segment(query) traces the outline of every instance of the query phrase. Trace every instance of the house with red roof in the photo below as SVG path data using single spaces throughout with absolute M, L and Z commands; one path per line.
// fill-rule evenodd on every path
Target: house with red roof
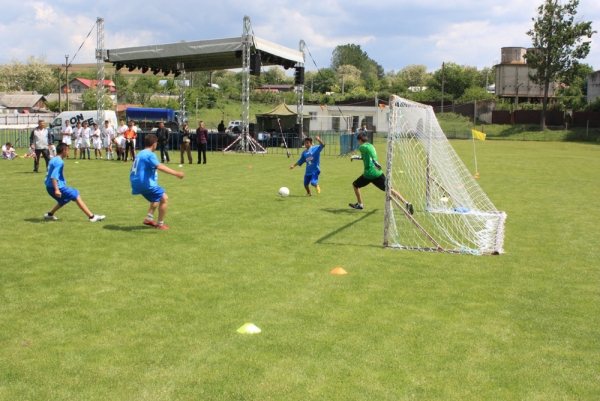
M 68 87 L 71 93 L 82 93 L 86 90 L 90 89 L 97 89 L 98 80 L 93 80 L 81 78 L 75 78 L 68 83 L 68 85 L 63 85 L 61 88 L 61 92 L 64 93 L 66 92 Z M 112 80 L 104 80 L 104 86 L 109 89 L 110 93 L 116 93 L 116 86 Z

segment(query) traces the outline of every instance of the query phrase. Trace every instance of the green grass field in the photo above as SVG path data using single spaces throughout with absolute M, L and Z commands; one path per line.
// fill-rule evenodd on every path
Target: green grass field
M 331 156 L 322 158 L 321 195 L 303 198 L 302 171 L 288 169 L 295 160 L 281 155 L 209 155 L 209 165 L 184 165 L 184 180 L 162 174 L 159 181 L 171 198 L 167 218 L 171 231 L 160 232 L 141 225 L 148 203 L 130 194 L 127 163 L 67 160 L 65 172 L 69 186 L 78 188 L 91 211 L 107 215 L 105 222 L 91 224 L 73 203 L 57 213 L 59 221 L 44 221 L 42 217 L 54 204 L 43 188 L 43 174 L 31 174 L 31 159 L 0 162 L 0 236 L 3 250 L 0 277 L 0 400 L 76 399 L 147 400 L 322 400 L 483 399 L 573 400 L 600 399 L 600 262 L 598 217 L 600 146 L 551 142 L 478 141 L 479 183 L 497 208 L 508 213 L 503 256 L 469 256 L 382 249 L 383 194 L 372 186 L 363 191 L 365 211 L 351 211 L 346 204 L 355 201 L 350 183 L 362 173 L 360 164 Z M 452 141 L 467 166 L 473 170 L 471 141 Z M 246 322 L 254 323 L 263 333 L 246 336 L 235 331 Z M 291 196 L 282 200 L 276 193 L 281 185 L 291 188 Z M 349 273 L 340 277 L 328 273 L 338 265 Z M 384 143 L 376 144 L 382 156 Z

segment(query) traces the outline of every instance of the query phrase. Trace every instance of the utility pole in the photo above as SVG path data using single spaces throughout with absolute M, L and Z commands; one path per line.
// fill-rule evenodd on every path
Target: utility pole
M 311 96 L 313 93 L 313 85 L 314 79 L 311 78 Z
M 346 74 L 341 74 L 342 76 L 342 96 L 344 93 L 344 89 L 345 81 L 344 77 L 345 79 L 344 75 Z
M 441 104 L 442 102 L 441 109 L 442 114 L 444 110 L 444 94 L 445 76 L 445 64 L 443 61 L 442 70 L 442 83 Z
M 69 56 L 67 55 L 65 56 L 66 60 L 65 64 L 63 66 L 65 67 L 66 71 L 66 111 L 68 111 L 70 110 L 69 103 L 69 78 L 68 71 L 69 61 L 68 63 Z
M 487 94 L 489 84 L 488 81 L 489 83 L 488 79 L 489 75 L 489 71 L 486 71 L 486 83 L 485 87 L 486 91 Z
M 58 95 L 59 109 L 59 113 L 62 113 L 62 109 L 61 94 L 61 69 L 59 68 L 57 69 L 58 73 Z

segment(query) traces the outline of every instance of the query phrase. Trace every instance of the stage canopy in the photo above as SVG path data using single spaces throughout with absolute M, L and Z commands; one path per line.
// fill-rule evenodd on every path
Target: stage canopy
M 184 69 L 188 72 L 232 69 L 243 68 L 242 52 L 243 44 L 241 37 L 230 38 L 187 42 L 114 49 L 108 49 L 106 61 L 114 63 L 117 68 L 128 67 L 131 71 L 136 68 L 149 70 L 154 72 L 160 70 L 173 72 L 177 71 L 178 63 L 184 62 Z M 304 63 L 303 53 L 254 36 L 252 43 L 252 52 L 258 50 L 261 54 L 262 66 L 281 65 L 287 69 L 293 67 L 298 63 Z
M 297 131 L 296 127 L 298 114 L 289 108 L 285 103 L 282 103 L 271 111 L 261 114 L 256 114 L 256 118 L 258 127 L 258 131 L 273 132 L 277 132 L 280 130 L 287 132 L 291 129 Z M 303 115 L 303 126 L 304 134 L 308 135 L 309 131 L 310 115 Z

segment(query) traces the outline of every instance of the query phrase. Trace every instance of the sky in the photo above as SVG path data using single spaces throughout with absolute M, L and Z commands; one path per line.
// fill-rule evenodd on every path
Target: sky
M 154 0 L 98 0 L 93 3 L 74 0 L 30 1 L 9 0 L 3 3 L 0 19 L 0 63 L 8 63 L 14 58 L 24 61 L 29 56 L 45 56 L 48 63 L 64 63 L 66 54 L 72 59 L 83 42 L 84 44 L 73 63 L 95 63 L 96 30 L 86 39 L 97 18 L 105 19 L 105 45 L 106 49 L 241 36 L 243 17 L 249 15 L 255 36 L 295 49 L 301 39 L 305 41 L 309 52 L 305 63 L 308 70 L 330 66 L 332 52 L 337 45 L 357 44 L 386 71 L 399 70 L 411 64 L 424 64 L 430 72 L 441 68 L 442 61 L 483 68 L 492 66 L 500 61 L 501 47 L 531 47 L 531 38 L 525 33 L 534 26 L 532 20 L 543 0 L 411 0 L 372 1 L 356 0 L 210 0 L 174 0 L 169 2 Z M 580 0 L 577 18 L 591 22 L 594 29 L 600 31 L 600 0 Z M 584 62 L 600 70 L 600 33 L 592 38 L 591 52 Z

